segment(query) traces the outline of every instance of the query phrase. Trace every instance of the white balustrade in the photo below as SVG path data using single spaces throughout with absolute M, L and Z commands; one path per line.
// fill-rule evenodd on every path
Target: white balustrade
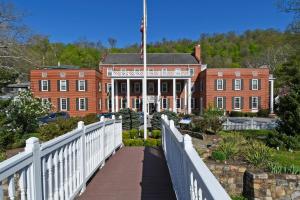
M 174 190 L 176 194 L 178 200 L 230 200 L 229 196 L 224 189 L 199 156 L 192 144 L 191 136 L 187 135 L 183 135 L 175 128 L 173 120 L 168 120 L 167 116 L 162 115 L 162 145 L 163 149 L 166 159 L 172 181 Z
M 183 71 L 177 71 L 173 70 L 175 71 L 147 71 L 147 77 L 192 77 L 192 75 L 189 70 Z M 111 77 L 122 77 L 120 78 L 127 77 L 143 77 L 144 73 L 143 71 L 112 71 Z
M 7 198 L 11 200 L 19 199 L 24 200 L 49 200 L 73 199 L 81 192 L 85 190 L 87 182 L 100 167 L 104 165 L 105 161 L 109 156 L 113 155 L 116 150 L 122 146 L 122 121 L 113 119 L 105 121 L 102 117 L 100 122 L 84 126 L 83 122 L 79 122 L 77 129 L 63 135 L 40 145 L 38 138 L 31 138 L 26 141 L 26 146 L 25 151 L 11 158 L 0 163 L 0 200 Z

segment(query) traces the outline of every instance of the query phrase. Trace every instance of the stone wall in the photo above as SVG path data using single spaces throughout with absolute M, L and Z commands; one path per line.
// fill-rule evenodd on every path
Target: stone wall
M 242 194 L 243 190 L 243 179 L 246 168 L 242 166 L 229 165 L 218 163 L 206 163 L 208 167 L 211 171 L 217 178 L 226 191 L 230 194 Z
M 227 192 L 231 195 L 238 195 L 242 194 L 250 200 L 300 200 L 300 175 L 281 174 L 261 173 L 253 173 L 246 169 L 246 167 L 226 164 L 220 163 L 205 163 L 211 171 L 216 177 Z
M 287 174 L 281 175 L 266 173 L 255 173 L 246 171 L 244 177 L 244 189 L 243 187 L 244 195 L 250 200 L 291 200 L 289 199 L 296 200 L 300 200 L 300 175 L 289 175 Z

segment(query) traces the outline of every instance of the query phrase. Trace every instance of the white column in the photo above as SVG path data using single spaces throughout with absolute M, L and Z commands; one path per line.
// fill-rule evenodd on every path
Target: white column
M 160 112 L 161 104 L 161 80 L 162 79 L 158 78 L 158 88 L 157 103 L 157 112 Z
M 115 94 L 116 108 L 116 112 L 120 111 L 119 110 L 119 103 L 118 94 L 119 90 L 118 92 L 119 88 L 119 85 L 117 84 L 119 84 L 117 80 L 116 81 L 115 93 L 116 95 Z
M 273 76 L 270 80 L 271 85 L 270 90 L 271 90 L 270 93 L 270 114 L 273 114 L 274 112 L 274 80 Z
M 186 115 L 187 112 L 187 80 L 184 80 L 184 111 Z
M 177 113 L 176 104 L 176 79 L 173 79 L 173 112 Z
M 114 84 L 114 80 L 112 77 L 111 84 L 111 100 L 112 110 L 111 108 L 112 112 L 115 112 L 115 89 Z
M 126 86 L 127 90 L 127 108 L 130 108 L 130 101 L 131 103 L 130 98 L 130 79 L 127 79 L 127 88 Z
M 191 114 L 192 113 L 191 108 L 191 99 L 192 95 L 191 86 L 191 80 L 189 77 L 188 82 L 188 114 Z

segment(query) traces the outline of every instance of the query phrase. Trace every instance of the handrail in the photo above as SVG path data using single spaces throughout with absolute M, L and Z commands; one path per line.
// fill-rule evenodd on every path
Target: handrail
M 181 71 L 171 70 L 173 71 L 147 71 L 147 77 L 192 77 L 192 76 L 191 72 L 187 70 L 183 71 L 179 70 Z M 111 77 L 143 77 L 144 73 L 143 71 L 136 71 L 132 70 L 120 71 L 113 70 L 111 73 Z
M 231 199 L 224 189 L 199 156 L 192 144 L 191 136 L 187 135 L 182 135 L 176 128 L 173 120 L 168 120 L 167 115 L 162 115 L 162 143 L 163 149 L 167 162 L 173 185 L 174 190 L 176 194 L 178 200 L 195 200 L 193 199 L 202 200 L 204 199 L 209 200 L 229 200 Z
M 122 120 L 116 120 L 114 116 L 111 120 L 104 121 L 103 116 L 100 122 L 85 126 L 83 122 L 78 122 L 78 127 L 74 130 L 40 145 L 38 138 L 31 138 L 26 141 L 25 151 L 15 156 L 0 163 L 0 199 L 4 199 L 4 192 L 9 200 L 16 199 L 18 192 L 22 199 L 38 200 L 55 199 L 73 199 L 81 192 L 85 190 L 87 182 L 100 167 L 104 166 L 106 158 L 114 154 L 116 150 L 122 146 Z

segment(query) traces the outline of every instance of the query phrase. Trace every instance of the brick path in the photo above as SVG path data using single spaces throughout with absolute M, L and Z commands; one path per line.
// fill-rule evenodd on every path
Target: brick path
M 169 173 L 162 150 L 158 148 L 130 147 L 125 147 L 120 150 L 111 158 L 107 162 L 103 169 L 99 171 L 87 186 L 86 191 L 78 198 L 81 200 L 139 200 L 171 200 L 176 199 L 172 186 Z

